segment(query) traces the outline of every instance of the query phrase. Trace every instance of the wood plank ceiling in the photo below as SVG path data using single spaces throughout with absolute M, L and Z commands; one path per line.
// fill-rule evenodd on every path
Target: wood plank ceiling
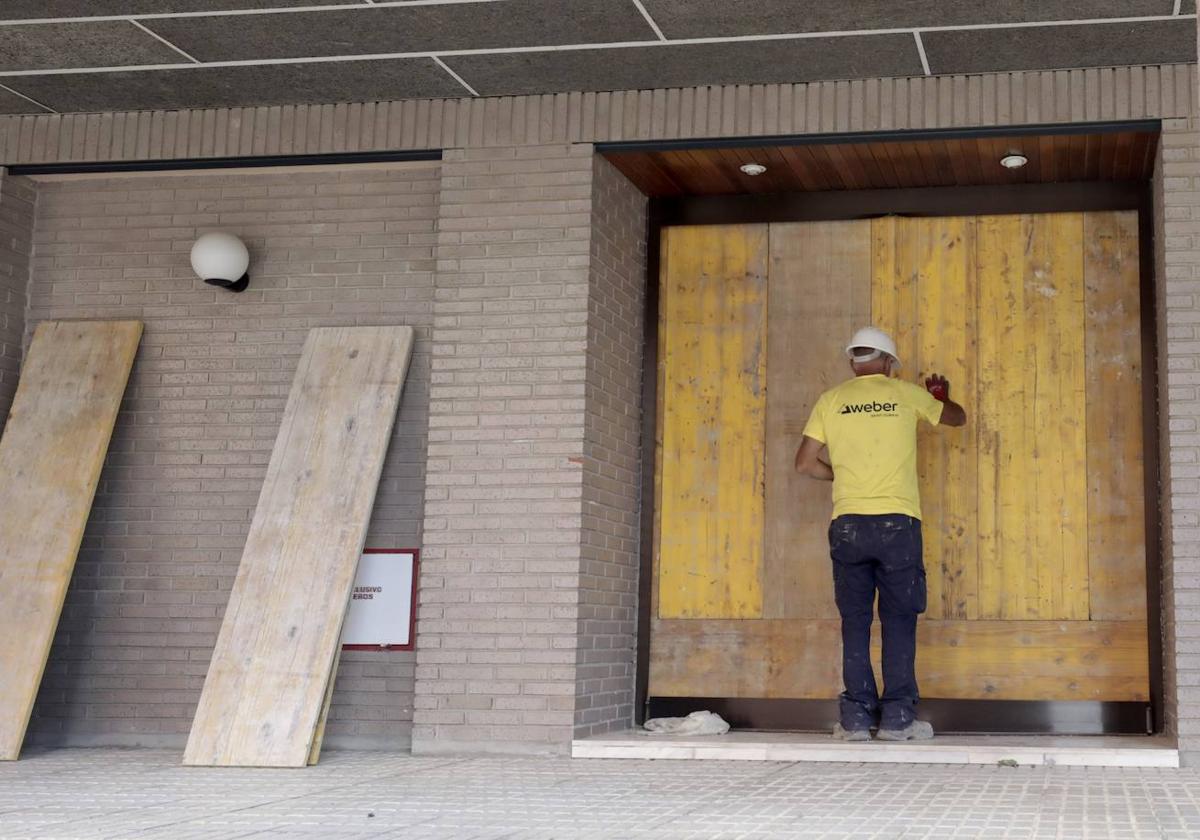
M 894 139 L 857 142 L 843 138 L 812 142 L 789 139 L 777 144 L 605 151 L 604 156 L 650 197 L 660 197 L 927 187 L 973 186 L 1091 181 L 1144 181 L 1152 175 L 1158 135 L 1150 131 L 1122 130 L 1093 133 Z M 1000 158 L 1013 153 L 1024 155 L 1029 162 L 1019 169 L 1001 167 Z M 739 170 L 746 163 L 759 163 L 767 168 L 763 174 L 751 177 Z

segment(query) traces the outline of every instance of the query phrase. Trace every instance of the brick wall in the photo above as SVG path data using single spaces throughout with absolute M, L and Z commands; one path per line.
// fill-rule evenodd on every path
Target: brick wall
M 583 497 L 575 731 L 576 738 L 629 727 L 633 721 L 639 546 L 641 392 L 646 246 L 646 197 L 607 161 L 597 155 L 594 162 L 590 262 Z
M 0 164 L 58 161 L 105 161 L 330 153 L 378 150 L 498 147 L 708 137 L 759 136 L 967 126 L 1015 125 L 1180 117 L 1194 113 L 1197 81 L 1195 63 L 840 80 L 760 85 L 704 85 L 647 90 L 597 91 L 509 96 L 96 113 L 0 116 Z
M 121 115 L 123 137 L 162 139 L 154 145 L 68 146 L 61 137 L 106 137 L 90 128 L 114 115 L 44 116 L 32 123 L 0 118 L 2 160 L 104 159 L 112 151 L 141 158 L 248 153 L 235 137 L 265 138 L 260 153 L 452 146 L 439 176 L 394 176 L 395 196 L 378 172 L 337 176 L 316 183 L 288 175 L 162 177 L 44 184 L 53 212 L 41 212 L 32 318 L 142 316 L 149 325 L 34 724 L 35 737 L 149 740 L 182 736 L 196 696 L 305 326 L 393 319 L 386 308 L 403 299 L 406 320 L 423 328 L 393 456 L 387 466 L 372 543 L 416 543 L 425 528 L 413 737 L 417 752 L 487 748 L 564 751 L 571 738 L 628 719 L 625 699 L 632 690 L 623 574 L 635 548 L 623 540 L 637 483 L 621 486 L 632 449 L 612 395 L 629 387 L 634 358 L 611 359 L 624 337 L 607 315 L 623 306 L 633 233 L 613 206 L 633 215 L 635 199 L 593 155 L 588 141 L 1177 116 L 1194 112 L 1194 65 L 784 85 L 489 99 L 425 108 L 413 102 L 304 107 L 306 146 L 272 127 L 280 108 Z M 1189 761 L 1200 764 L 1200 335 L 1192 323 L 1200 296 L 1200 128 L 1187 118 L 1165 120 L 1157 248 L 1163 379 L 1164 626 L 1169 731 L 1178 733 Z M 330 736 L 361 744 L 404 738 L 412 656 L 344 656 Z M 247 224 L 253 247 L 276 253 L 237 307 L 191 278 L 183 255 L 197 229 Z M 411 271 L 374 281 L 375 269 L 408 246 Z M 429 369 L 429 426 L 413 401 Z M 379 255 L 380 237 L 409 233 L 409 241 Z M 420 493 L 425 428 L 430 444 L 425 498 Z
M 445 151 L 442 170 L 430 405 L 430 428 L 413 741 L 414 752 L 498 749 L 509 751 L 566 751 L 574 723 L 583 456 L 592 158 L 591 145 L 554 145 Z
M 1195 119 L 1165 120 L 1160 156 L 1161 180 L 1156 188 L 1156 211 L 1162 227 L 1155 243 L 1159 293 L 1160 362 L 1165 366 L 1166 400 L 1162 418 L 1167 428 L 1163 433 L 1163 584 L 1165 701 L 1168 731 L 1177 733 L 1183 762 L 1200 767 L 1200 124 Z
M 29 321 L 65 318 L 139 318 L 146 326 L 31 725 L 31 739 L 40 742 L 181 744 L 187 733 L 306 332 L 317 325 L 406 323 L 416 327 L 418 339 L 368 535 L 368 546 L 399 547 L 420 545 L 433 293 L 433 255 L 438 179 L 432 163 L 319 171 L 230 172 L 40 182 Z M 341 659 L 326 743 L 399 747 L 407 742 L 411 723 L 413 653 L 346 653 Z M 238 296 L 206 285 L 192 275 L 187 253 L 199 231 L 225 228 L 245 238 L 252 256 L 250 289 Z
M 16 387 L 22 353 L 22 342 L 25 325 L 26 289 L 28 284 L 36 192 L 33 184 L 25 178 L 11 175 L 0 169 L 0 432 L 5 424 Z

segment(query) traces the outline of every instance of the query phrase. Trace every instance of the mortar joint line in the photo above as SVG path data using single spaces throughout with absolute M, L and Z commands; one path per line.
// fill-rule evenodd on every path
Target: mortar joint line
M 631 0 L 660 41 L 666 41 L 668 40 L 656 22 L 645 7 L 642 0 Z
M 924 75 L 928 76 L 932 75 L 929 63 L 922 39 L 920 31 L 913 30 L 913 35 L 923 71 Z
M 450 67 L 437 55 L 430 56 L 436 64 L 469 92 L 473 96 L 479 97 L 479 93 L 456 72 Z
M 143 32 L 149 35 L 195 64 L 201 64 L 201 61 L 173 43 L 147 27 L 147 26 L 136 20 L 130 18 L 129 22 Z
M 45 109 L 54 115 L 60 112 L 36 99 L 0 83 L 0 89 L 1 89 Z

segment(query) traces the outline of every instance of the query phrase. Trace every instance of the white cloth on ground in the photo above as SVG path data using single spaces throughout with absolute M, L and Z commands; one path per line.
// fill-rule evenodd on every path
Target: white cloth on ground
M 648 719 L 644 724 L 642 734 L 705 735 L 719 735 L 727 733 L 731 726 L 717 714 L 706 710 L 692 712 L 685 717 L 669 717 Z

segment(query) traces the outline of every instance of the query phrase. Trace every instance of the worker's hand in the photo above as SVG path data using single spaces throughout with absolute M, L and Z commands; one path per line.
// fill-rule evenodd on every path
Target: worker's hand
M 925 387 L 934 398 L 944 403 L 949 400 L 949 396 L 950 384 L 946 378 L 935 373 L 925 379 Z

